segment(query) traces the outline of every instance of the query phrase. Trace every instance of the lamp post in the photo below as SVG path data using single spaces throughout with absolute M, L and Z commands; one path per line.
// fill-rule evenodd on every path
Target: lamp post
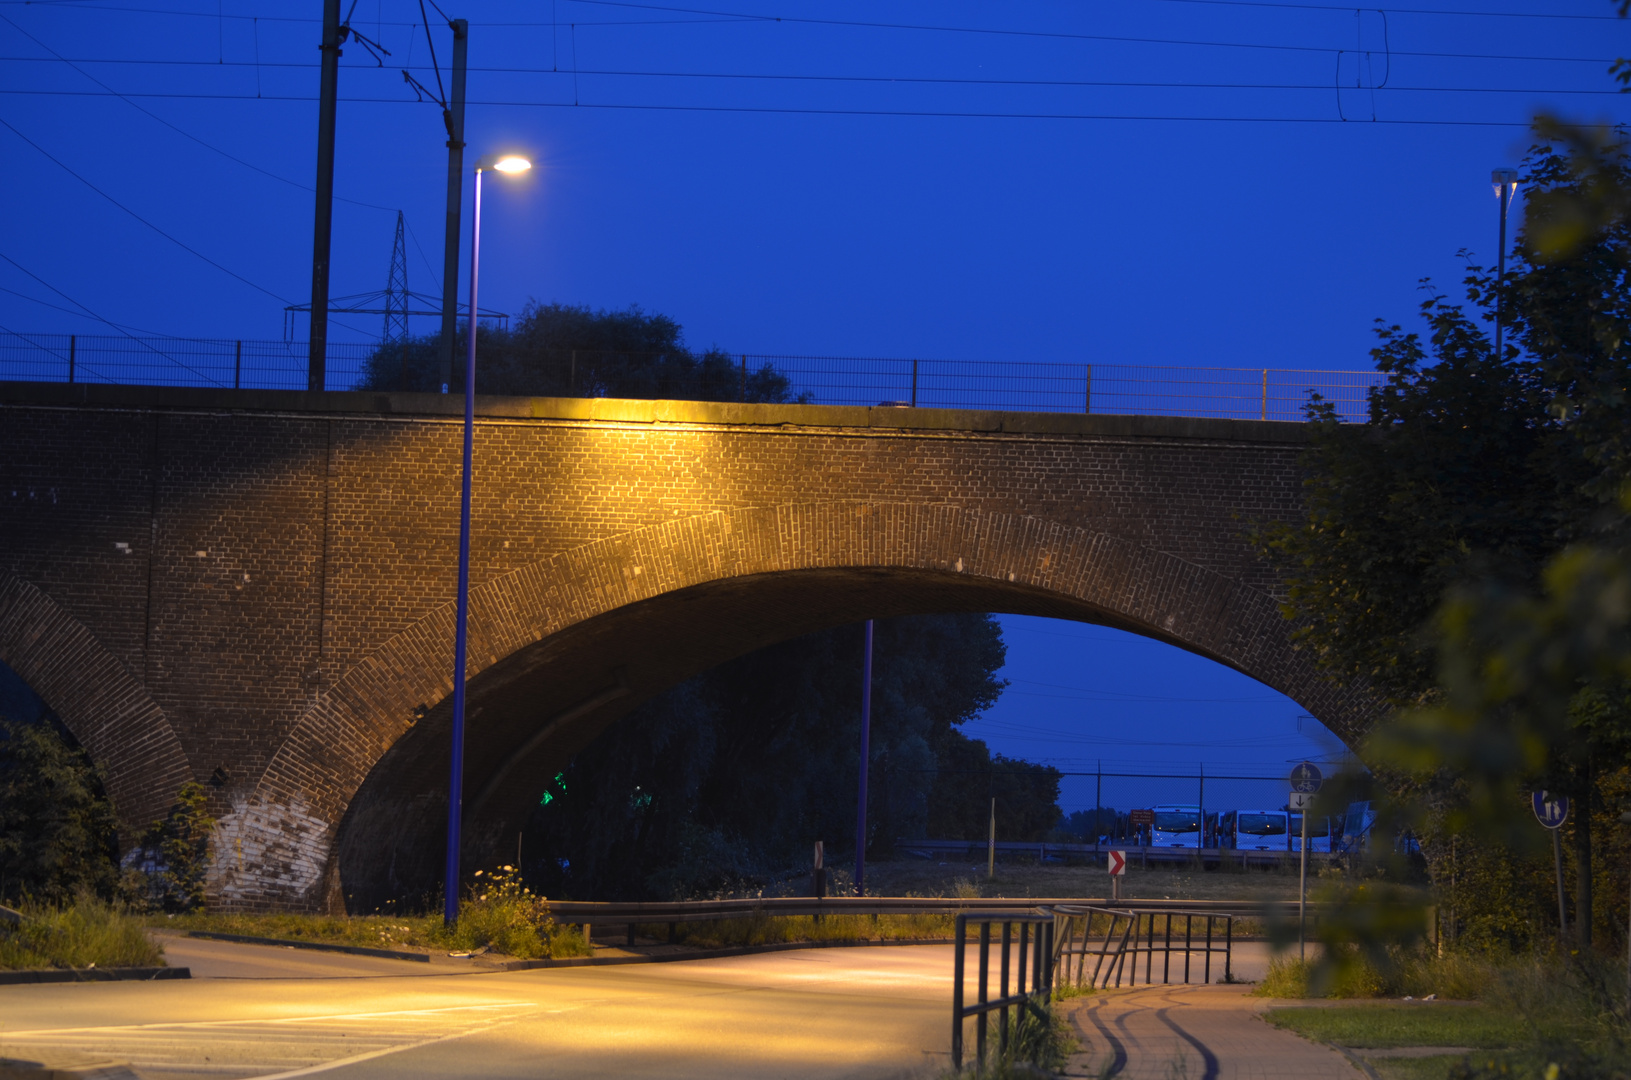
M 477 293 L 479 262 L 482 172 L 489 168 L 502 173 L 517 174 L 532 168 L 529 160 L 511 155 L 494 160 L 485 158 L 476 163 L 475 172 L 469 298 L 469 321 L 465 380 L 461 508 L 457 593 L 447 845 L 444 891 L 444 920 L 449 927 L 456 922 L 459 904 L 458 891 L 462 821 L 462 772 L 463 766 L 471 514 L 473 442 L 473 419 L 477 326 Z
M 1504 282 L 1504 272 L 1507 218 L 1518 180 L 1517 170 L 1507 168 L 1499 168 L 1492 171 L 1491 182 L 1498 201 L 1499 224 L 1498 263 L 1495 321 L 1495 358 L 1497 363 L 1501 361 L 1503 340 L 1502 307 L 1503 300 L 1501 289 Z

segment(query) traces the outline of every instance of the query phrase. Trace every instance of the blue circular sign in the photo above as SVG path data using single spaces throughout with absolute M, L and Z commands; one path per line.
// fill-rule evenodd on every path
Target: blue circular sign
M 1302 762 L 1293 768 L 1290 774 L 1290 784 L 1293 792 L 1309 794 L 1317 792 L 1321 786 L 1323 777 L 1320 769 L 1312 763 Z
M 1549 829 L 1556 829 L 1562 826 L 1568 818 L 1570 807 L 1570 802 L 1567 796 L 1545 791 L 1532 792 L 1532 806 L 1536 817 L 1543 826 Z

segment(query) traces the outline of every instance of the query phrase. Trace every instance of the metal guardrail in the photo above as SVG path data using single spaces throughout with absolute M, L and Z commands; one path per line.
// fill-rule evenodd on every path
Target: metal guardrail
M 998 1012 L 999 1054 L 1007 1054 L 1011 1035 L 1010 1010 L 1014 1010 L 1017 1021 L 1028 1011 L 1047 1024 L 1052 995 L 1054 915 L 1034 908 L 1029 914 L 1006 910 L 960 912 L 955 918 L 953 1016 L 951 1055 L 954 1068 L 962 1069 L 965 1020 L 975 1018 L 976 1061 L 983 1068 L 986 1059 L 989 1015 Z M 975 1003 L 965 1005 L 965 958 L 969 923 L 979 926 L 978 978 Z M 990 997 L 990 958 L 993 925 L 1001 925 L 997 998 Z M 1010 967 L 1017 946 L 1015 990 L 1010 994 Z
M 1102 865 L 1111 849 L 1125 852 L 1130 864 L 1205 862 L 1237 862 L 1244 867 L 1252 865 L 1274 865 L 1287 860 L 1297 861 L 1301 854 L 1295 851 L 1228 848 L 1204 848 L 1145 846 L 1120 843 L 1096 845 L 1085 843 L 999 842 L 994 845 L 997 855 L 1035 855 L 1039 862 L 1053 857 L 1065 860 L 1076 858 Z M 897 851 L 928 857 L 937 854 L 985 854 L 988 849 L 988 840 L 957 841 L 949 840 L 901 840 L 896 842 Z M 1331 853 L 1310 851 L 1310 863 L 1332 861 Z
M 1182 983 L 1190 983 L 1192 959 L 1198 954 L 1202 957 L 1203 982 L 1210 983 L 1213 954 L 1222 953 L 1225 983 L 1232 981 L 1233 915 L 1219 912 L 1174 909 L 1140 912 L 1124 907 L 1058 905 L 1050 908 L 1057 919 L 1055 933 L 1055 963 L 1064 984 L 1097 988 L 1121 987 L 1124 973 L 1129 987 L 1137 985 L 1139 953 L 1144 954 L 1144 984 L 1154 984 L 1154 960 L 1157 953 L 1162 954 L 1161 984 L 1171 984 L 1174 953 L 1182 956 Z M 1104 932 L 1095 955 L 1093 932 L 1096 919 L 1102 922 Z M 1173 942 L 1173 917 L 1183 918 L 1181 942 Z M 1204 938 L 1196 942 L 1194 920 L 1204 919 Z M 1221 921 L 1224 927 L 1221 945 L 1214 940 L 1214 924 Z M 1164 916 L 1163 938 L 1157 941 L 1157 928 Z M 1090 955 L 1095 960 L 1091 976 L 1085 970 Z
M 1100 898 L 812 897 L 767 897 L 738 899 L 658 902 L 549 901 L 550 915 L 559 922 L 586 927 L 623 924 L 631 938 L 636 925 L 669 924 L 671 937 L 677 924 L 766 917 L 857 915 L 930 915 L 953 916 L 973 911 L 991 911 L 1021 913 L 1062 908 L 1107 907 L 1112 901 Z M 1172 912 L 1214 917 L 1296 919 L 1296 901 L 1185 901 L 1122 899 L 1113 902 L 1117 910 L 1149 914 Z
M 1256 368 L 1192 367 L 1045 361 L 982 361 L 747 354 L 728 354 L 741 377 L 731 380 L 746 401 L 765 367 L 786 378 L 792 399 L 816 404 L 874 406 L 884 403 L 927 408 L 1298 421 L 1314 393 L 1334 404 L 1340 417 L 1354 422 L 1366 418 L 1368 390 L 1386 378 L 1378 372 Z M 308 347 L 305 342 L 122 335 L 26 334 L 0 330 L 0 380 L 305 390 Z M 543 356 L 497 342 L 490 363 L 533 371 L 527 384 L 563 396 L 597 395 L 610 392 L 576 370 L 602 360 L 613 370 L 647 355 L 558 350 Z M 361 388 L 381 347 L 371 343 L 329 343 L 326 364 L 329 390 Z M 388 389 L 410 389 L 393 376 Z M 615 379 L 604 386 L 625 386 Z

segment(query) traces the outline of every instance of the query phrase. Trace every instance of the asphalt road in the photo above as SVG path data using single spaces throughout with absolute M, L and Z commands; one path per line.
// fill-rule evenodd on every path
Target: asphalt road
M 289 1077 L 331 1073 L 336 1077 L 899 1077 L 932 1074 L 948 1063 L 950 947 L 819 949 L 711 961 L 483 974 L 437 974 L 429 965 L 209 942 L 167 947 L 170 961 L 227 976 L 235 956 L 244 955 L 237 976 L 145 983 L 56 984 L 0 988 L 0 1056 L 52 1062 L 116 1059 L 132 1063 L 144 1080 L 216 1077 Z
M 165 938 L 167 960 L 193 969 L 192 981 L 0 986 L 0 1056 L 65 1064 L 94 1060 L 130 1062 L 144 1080 L 197 1080 L 332 1074 L 337 1080 L 357 1078 L 529 1077 L 804 1078 L 933 1076 L 949 1066 L 952 949 L 948 946 L 832 948 L 675 963 L 495 973 L 441 957 L 431 964 L 181 938 Z M 1245 943 L 1237 947 L 1237 965 L 1254 966 Z

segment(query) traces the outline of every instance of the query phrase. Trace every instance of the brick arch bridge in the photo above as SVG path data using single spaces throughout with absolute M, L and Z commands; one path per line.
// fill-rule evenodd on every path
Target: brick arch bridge
M 874 616 L 949 611 L 1020 612 L 1106 624 L 1157 638 L 1231 666 L 1287 694 L 1351 742 L 1368 718 L 1365 699 L 1322 680 L 1288 643 L 1271 576 L 1242 539 L 1248 526 L 1297 512 L 1300 424 L 669 402 L 481 399 L 478 419 L 466 799 L 468 865 L 502 851 L 546 777 L 620 715 L 682 679 L 765 644 Z M 219 819 L 210 888 L 214 902 L 234 908 L 371 908 L 389 898 L 438 888 L 446 792 L 459 432 L 456 399 L 416 395 L 270 393 L 0 384 L 0 394 L 0 624 L 0 659 L 28 677 L 44 656 L 79 679 L 30 680 L 105 768 L 122 815 L 135 822 L 181 777 L 210 782 Z M 117 714 L 116 737 L 84 735 Z M 51 624 L 79 628 L 41 645 Z

